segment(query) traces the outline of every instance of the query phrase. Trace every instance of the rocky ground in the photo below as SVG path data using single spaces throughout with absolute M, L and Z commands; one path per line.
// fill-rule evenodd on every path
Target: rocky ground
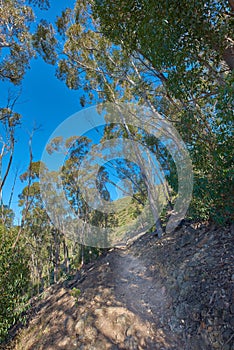
M 114 349 L 137 350 L 145 349 L 192 350 L 203 350 L 217 349 L 230 350 L 234 348 L 234 294 L 233 247 L 234 227 L 219 228 L 193 224 L 184 226 L 175 232 L 160 239 L 148 234 L 141 237 L 130 246 L 123 249 L 113 249 L 93 264 L 88 266 L 78 280 L 66 281 L 50 288 L 44 292 L 42 300 L 36 302 L 28 318 L 28 325 L 19 331 L 17 335 L 9 345 L 5 344 L 2 349 L 27 350 L 97 350 Z

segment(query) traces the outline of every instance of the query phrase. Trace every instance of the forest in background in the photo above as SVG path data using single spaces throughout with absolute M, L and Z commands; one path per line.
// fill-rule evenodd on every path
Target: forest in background
M 141 106 L 146 106 L 154 113 L 158 112 L 176 128 L 186 145 L 193 163 L 194 181 L 193 197 L 186 219 L 196 221 L 208 221 L 222 225 L 233 221 L 233 88 L 234 48 L 233 29 L 234 1 L 175 1 L 170 4 L 166 1 L 106 0 L 87 1 L 77 0 L 72 8 L 65 9 L 53 24 L 43 20 L 37 23 L 34 14 L 35 7 L 47 8 L 51 5 L 45 0 L 26 1 L 2 0 L 0 6 L 0 79 L 19 87 L 33 57 L 39 56 L 55 67 L 56 76 L 71 89 L 84 91 L 80 101 L 82 107 L 105 102 L 118 104 L 131 102 Z M 78 269 L 85 263 L 101 254 L 101 249 L 84 246 L 68 238 L 51 223 L 40 196 L 39 171 L 43 166 L 40 161 L 33 159 L 33 149 L 29 148 L 30 162 L 27 171 L 20 175 L 25 187 L 19 197 L 19 204 L 22 209 L 22 220 L 19 226 L 14 225 L 14 213 L 10 203 L 3 203 L 1 195 L 0 257 L 0 338 L 4 338 L 12 325 L 17 321 L 28 306 L 29 298 Z M 108 166 L 114 168 L 119 179 L 131 179 L 133 196 L 127 209 L 120 209 L 117 215 L 107 215 L 89 208 L 81 194 L 75 180 L 82 160 L 89 150 L 92 142 L 87 136 L 76 140 L 54 139 L 50 146 L 49 152 L 67 151 L 68 155 L 61 169 L 63 183 L 69 203 L 77 213 L 89 222 L 101 227 L 121 225 L 137 217 L 150 193 L 144 174 L 133 163 L 117 160 L 100 169 L 97 184 L 102 198 L 109 200 L 108 184 L 113 180 L 108 174 Z M 114 137 L 136 140 L 151 150 L 159 160 L 167 181 L 164 192 L 168 204 L 152 230 L 163 235 L 166 220 L 176 198 L 178 181 L 174 162 L 167 150 L 154 136 L 145 133 L 143 129 L 127 124 L 118 126 L 110 124 L 100 131 L 103 141 Z M 0 195 L 10 173 L 16 143 L 15 132 L 23 117 L 17 111 L 15 99 L 10 96 L 5 106 L 0 106 L 1 139 L 0 162 Z M 49 175 L 56 180 L 56 172 Z M 33 137 L 33 132 L 29 140 L 29 145 Z

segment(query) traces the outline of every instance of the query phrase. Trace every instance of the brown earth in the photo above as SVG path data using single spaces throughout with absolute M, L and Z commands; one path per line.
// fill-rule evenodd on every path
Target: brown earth
M 31 310 L 27 326 L 19 331 L 15 338 L 7 348 L 17 350 L 98 350 L 113 349 L 138 350 L 144 349 L 177 350 L 206 350 L 217 349 L 230 350 L 234 348 L 234 321 L 233 227 L 220 228 L 203 225 L 184 225 L 181 229 L 160 239 L 148 234 L 141 237 L 130 246 L 123 249 L 113 249 L 84 270 L 79 281 L 67 281 L 51 287 L 44 292 L 42 300 L 38 300 Z

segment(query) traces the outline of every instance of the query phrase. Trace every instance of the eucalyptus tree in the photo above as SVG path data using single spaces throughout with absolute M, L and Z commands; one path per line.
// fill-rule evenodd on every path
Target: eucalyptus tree
M 73 251 L 74 243 L 64 234 L 66 225 L 66 219 L 67 207 L 64 205 L 59 205 L 59 200 L 58 182 L 59 174 L 55 171 L 47 169 L 43 162 L 39 161 L 30 163 L 28 170 L 21 175 L 21 181 L 28 183 L 19 196 L 19 204 L 22 208 L 23 226 L 21 234 L 25 237 L 26 244 L 31 255 L 31 273 L 32 281 L 37 291 L 53 282 L 57 283 L 62 273 L 70 273 L 70 263 L 74 256 Z M 55 144 L 59 146 L 58 140 L 55 140 L 52 147 L 50 144 L 50 152 L 54 151 Z M 40 182 L 41 180 L 43 175 L 43 197 L 42 195 Z M 48 210 L 48 206 L 53 208 L 53 214 Z M 45 205 L 46 200 L 47 206 Z
M 101 24 L 101 31 L 116 45 L 127 51 L 129 55 L 140 56 L 145 65 L 158 76 L 166 90 L 170 102 L 169 107 L 178 107 L 174 111 L 179 122 L 177 125 L 189 147 L 193 149 L 193 158 L 198 184 L 195 195 L 201 191 L 205 206 L 209 206 L 214 214 L 218 211 L 223 212 L 224 216 L 229 216 L 231 203 L 228 188 L 231 184 L 232 178 L 231 154 L 230 150 L 233 146 L 232 140 L 233 114 L 233 86 L 234 52 L 233 22 L 234 10 L 234 4 L 232 0 L 213 1 L 213 0 L 192 2 L 184 1 L 128 1 L 119 0 L 114 2 L 107 0 L 94 0 L 94 12 Z
M 43 164 L 39 161 L 37 162 L 31 162 L 27 170 L 22 174 L 20 176 L 21 181 L 26 184 L 19 196 L 19 205 L 22 209 L 22 220 L 20 234 L 19 236 L 25 240 L 25 244 L 30 255 L 30 263 L 32 292 L 38 292 L 43 284 L 43 280 L 45 279 L 45 285 L 49 283 L 50 279 L 50 271 L 52 264 L 52 259 L 50 259 L 51 244 L 52 238 L 51 232 L 52 226 L 45 210 L 43 204 L 40 194 L 39 181 L 39 171 Z
M 118 104 L 122 102 L 134 102 L 147 105 L 153 112 L 157 112 L 155 106 L 166 92 L 158 90 L 158 78 L 154 79 L 150 79 L 151 73 L 146 68 L 140 59 L 129 55 L 126 50 L 122 50 L 119 46 L 113 45 L 100 31 L 99 21 L 93 18 L 91 4 L 87 1 L 78 1 L 73 11 L 67 9 L 57 21 L 58 30 L 64 36 L 65 40 L 63 51 L 63 57 L 59 62 L 59 66 L 57 74 L 60 79 L 65 80 L 67 85 L 71 88 L 77 89 L 82 87 L 84 94 L 81 101 L 82 105 L 94 101 L 107 101 L 115 103 L 118 109 Z M 128 139 L 134 139 L 130 126 L 124 120 L 122 120 Z M 158 93 L 156 97 L 148 92 L 156 89 Z M 158 222 L 158 215 L 155 207 L 155 221 Z M 157 230 L 161 231 L 160 222 Z M 151 191 L 148 191 L 150 197 L 152 195 Z M 155 201 L 152 198 L 152 206 Z M 139 153 L 139 160 L 142 164 Z
M 89 151 L 91 146 L 91 140 L 86 136 L 79 137 L 73 136 L 66 139 L 62 137 L 57 137 L 51 140 L 47 147 L 48 154 L 52 154 L 57 152 L 65 154 L 65 162 L 55 171 L 55 176 L 52 180 L 50 171 L 48 175 L 48 182 L 54 188 L 46 194 L 46 208 L 54 208 L 48 212 L 52 220 L 67 246 L 67 255 L 69 254 L 71 260 L 76 261 L 77 268 L 83 265 L 90 258 L 93 253 L 98 254 L 98 250 L 92 248 L 87 245 L 85 237 L 85 228 L 86 224 L 93 222 L 97 219 L 99 223 L 104 221 L 103 215 L 97 215 L 97 212 L 94 213 L 88 204 L 85 199 L 85 195 L 80 186 L 80 178 L 84 181 L 89 181 L 92 166 L 85 170 L 80 167 L 83 160 Z M 61 190 L 65 194 L 61 197 Z M 56 185 L 59 178 L 59 183 L 56 188 Z M 87 191 L 92 189 L 86 188 Z
M 210 1 L 193 3 L 189 2 L 175 2 L 171 3 L 160 1 L 92 1 L 78 0 L 73 9 L 66 9 L 57 22 L 57 28 L 64 41 L 63 54 L 60 60 L 57 75 L 72 89 L 83 89 L 84 95 L 81 100 L 82 105 L 95 101 L 126 102 L 133 102 L 147 105 L 154 113 L 158 111 L 178 129 L 190 151 L 194 165 L 195 181 L 195 215 L 203 215 L 204 218 L 213 217 L 218 213 L 225 217 L 230 217 L 230 201 L 229 188 L 232 175 L 231 162 L 232 133 L 230 129 L 233 118 L 233 102 L 232 98 L 233 68 L 232 54 L 233 50 L 232 25 L 233 13 L 232 2 L 226 1 L 217 2 Z M 131 132 L 128 137 L 133 138 Z M 224 200 L 220 200 L 222 193 Z

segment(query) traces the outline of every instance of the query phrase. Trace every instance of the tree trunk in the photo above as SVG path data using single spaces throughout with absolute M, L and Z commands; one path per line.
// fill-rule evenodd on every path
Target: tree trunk
M 230 70 L 234 70 L 234 47 L 233 45 L 228 47 L 227 47 L 224 52 L 223 57 L 224 60 L 230 69 Z
M 81 244 L 81 267 L 83 267 L 84 263 L 84 246 L 85 245 Z
M 138 149 L 135 145 L 135 142 L 133 142 L 134 151 L 136 155 L 138 161 L 138 165 L 140 166 L 142 173 L 144 179 L 143 179 L 147 188 L 149 201 L 154 218 L 155 222 L 156 232 L 159 238 L 161 238 L 163 234 L 163 228 L 162 230 L 161 219 L 160 221 L 157 205 L 157 198 L 155 198 L 155 188 L 152 188 L 152 185 L 150 180 L 151 178 L 149 170 L 145 165 L 141 155 Z M 123 124 L 130 140 L 134 141 L 133 135 L 131 133 L 126 122 L 124 117 L 121 112 L 120 108 L 118 108 L 122 119 Z
M 69 253 L 65 238 L 64 237 L 63 243 L 64 257 L 64 261 L 66 268 L 66 273 L 69 273 L 70 271 L 70 264 L 69 257 Z
M 58 281 L 59 264 L 60 256 L 60 244 L 59 235 L 59 231 L 55 229 L 53 233 L 54 241 L 54 283 L 57 283 Z

